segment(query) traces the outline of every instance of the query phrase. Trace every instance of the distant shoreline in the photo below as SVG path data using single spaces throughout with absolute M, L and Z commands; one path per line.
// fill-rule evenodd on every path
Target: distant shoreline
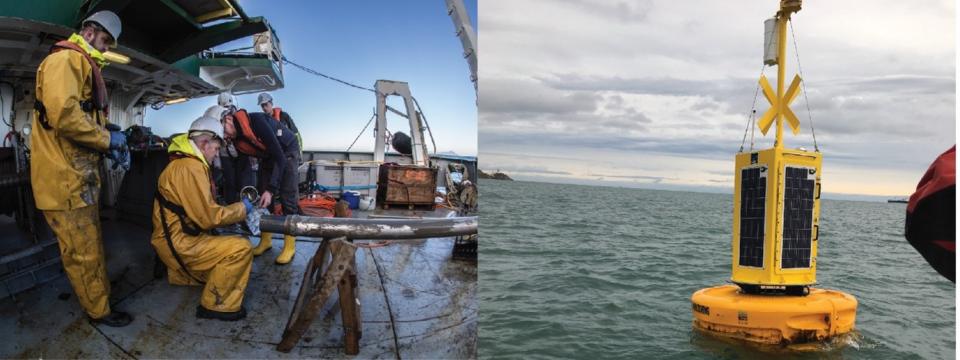
M 488 179 L 501 180 L 512 181 L 514 180 L 504 173 L 497 171 L 491 174 L 485 173 L 484 171 L 480 170 L 479 171 L 479 178 L 482 179 Z
M 733 195 L 733 189 L 715 187 L 707 189 L 703 188 L 661 188 L 649 186 L 639 186 L 632 184 L 626 184 L 613 182 L 609 183 L 591 183 L 538 179 L 521 178 L 517 180 L 512 178 L 502 179 L 493 178 L 491 174 L 480 172 L 479 178 L 483 179 L 506 180 L 524 183 L 533 183 L 559 185 L 567 185 L 591 187 L 603 187 L 657 191 L 680 192 L 687 192 L 724 195 Z M 832 201 L 849 201 L 879 203 L 887 203 L 887 200 L 896 196 L 886 195 L 873 195 L 823 192 L 823 198 Z

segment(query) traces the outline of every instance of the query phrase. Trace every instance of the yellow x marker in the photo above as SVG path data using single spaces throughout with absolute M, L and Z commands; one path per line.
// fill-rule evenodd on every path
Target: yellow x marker
M 767 100 L 772 105 L 757 122 L 764 136 L 778 115 L 784 116 L 791 127 L 792 131 L 795 135 L 799 133 L 799 120 L 788 105 L 796 98 L 801 80 L 800 76 L 796 75 L 785 93 L 783 99 L 778 99 L 765 76 L 761 76 L 759 83 Z

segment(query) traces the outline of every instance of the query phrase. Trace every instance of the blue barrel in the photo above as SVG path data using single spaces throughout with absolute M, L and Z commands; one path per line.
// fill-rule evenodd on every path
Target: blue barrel
M 342 193 L 341 199 L 348 202 L 350 209 L 358 209 L 359 205 L 359 193 L 347 191 Z

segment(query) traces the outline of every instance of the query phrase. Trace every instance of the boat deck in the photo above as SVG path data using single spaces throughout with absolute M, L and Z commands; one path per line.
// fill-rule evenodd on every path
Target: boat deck
M 132 324 L 121 329 L 88 323 L 65 276 L 0 301 L 0 358 L 196 358 L 475 358 L 477 353 L 477 263 L 452 260 L 453 238 L 395 241 L 387 246 L 357 249 L 357 260 L 359 297 L 363 323 L 359 355 L 348 356 L 344 354 L 340 311 L 337 305 L 333 295 L 296 347 L 289 354 L 276 351 L 308 261 L 319 246 L 319 239 L 299 237 L 294 262 L 285 266 L 274 265 L 283 240 L 275 239 L 273 250 L 255 258 L 244 302 L 249 317 L 236 323 L 194 318 L 202 287 L 171 286 L 165 279 L 153 279 L 153 250 L 149 244 L 150 230 L 129 223 L 110 220 L 113 216 L 106 211 L 103 225 L 108 271 L 112 285 L 111 302 L 114 308 L 131 313 L 135 318 Z M 449 210 L 420 214 L 425 217 L 449 217 Z M 0 231 L 13 228 L 13 224 L 0 224 Z M 368 215 L 355 211 L 355 218 Z M 390 211 L 392 216 L 406 213 Z

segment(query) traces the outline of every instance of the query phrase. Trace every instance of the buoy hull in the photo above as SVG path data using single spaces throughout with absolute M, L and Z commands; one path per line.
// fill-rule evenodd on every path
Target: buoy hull
M 713 335 L 769 345 L 785 345 L 818 342 L 851 332 L 855 325 L 857 301 L 853 296 L 839 291 L 811 288 L 807 296 L 767 295 L 750 295 L 741 293 L 737 285 L 724 285 L 698 290 L 691 298 L 694 317 L 693 324 L 694 328 Z

